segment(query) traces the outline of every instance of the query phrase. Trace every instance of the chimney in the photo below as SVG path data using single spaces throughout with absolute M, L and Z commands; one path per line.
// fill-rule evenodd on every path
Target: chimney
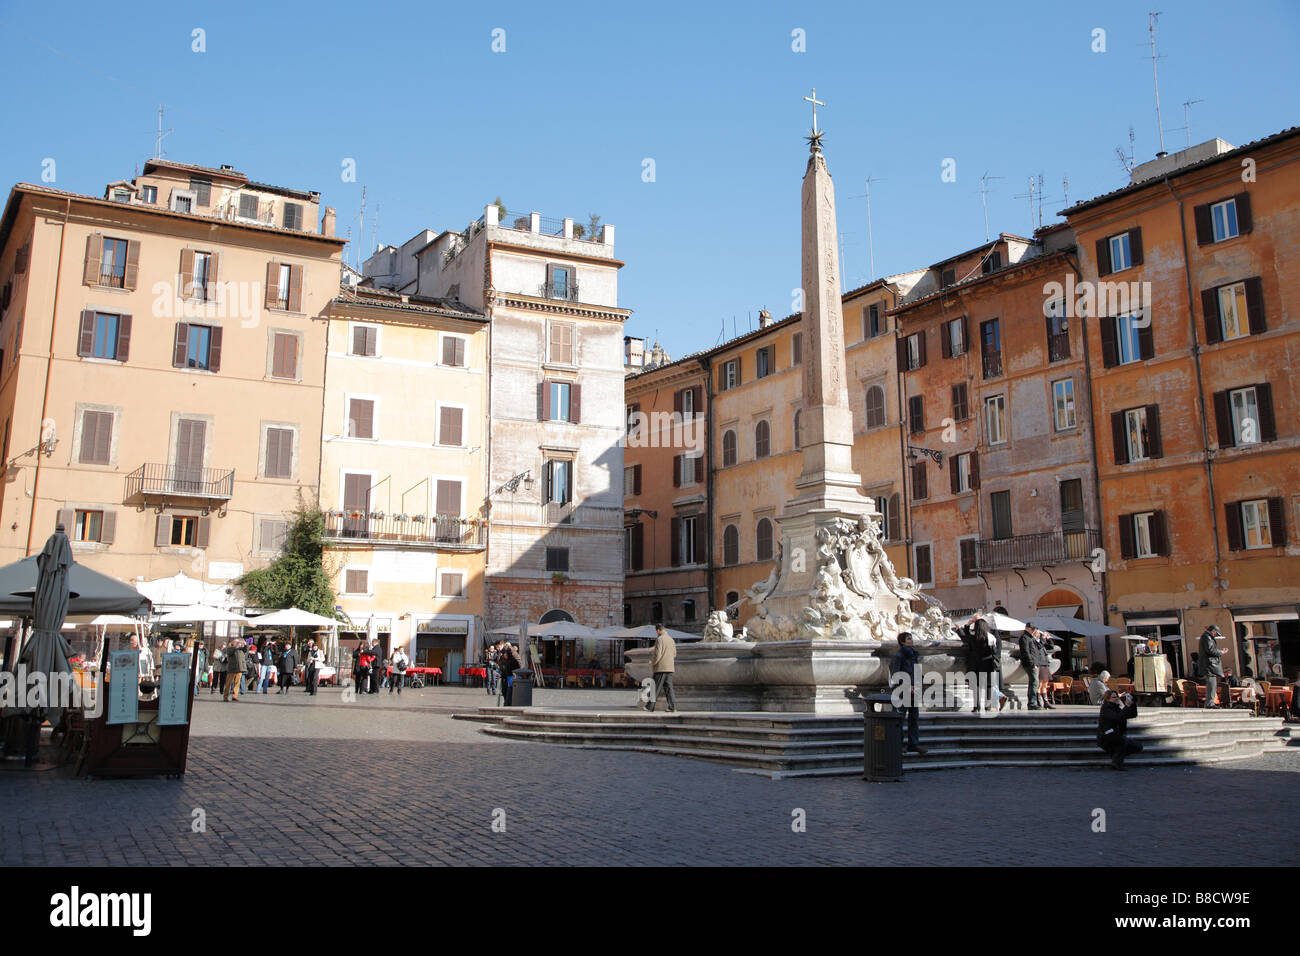
M 773 323 L 770 311 L 764 309 L 759 311 L 759 329 L 766 328 Z
M 488 226 L 495 226 L 499 224 L 499 220 L 500 208 L 494 203 L 486 205 L 485 210 L 484 223 Z
M 321 234 L 325 236 L 335 236 L 336 211 L 334 207 L 325 207 L 321 222 Z

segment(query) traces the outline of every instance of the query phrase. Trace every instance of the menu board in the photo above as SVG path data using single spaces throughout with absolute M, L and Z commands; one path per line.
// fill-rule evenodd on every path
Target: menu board
M 110 668 L 107 697 L 108 701 L 106 723 L 110 725 L 132 723 L 138 721 L 138 710 L 140 651 L 137 649 L 113 650 L 110 655 Z
M 158 725 L 185 725 L 188 721 L 188 709 L 189 697 L 192 691 L 189 679 L 191 655 L 186 652 L 174 652 L 162 654 L 162 675 L 159 696 Z

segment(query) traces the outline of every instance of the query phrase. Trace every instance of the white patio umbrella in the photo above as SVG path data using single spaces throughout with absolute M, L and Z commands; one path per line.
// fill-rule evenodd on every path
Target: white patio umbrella
M 616 629 L 617 636 L 623 639 L 640 639 L 653 640 L 657 638 L 657 633 L 654 625 L 647 624 L 636 627 Z M 702 636 L 665 627 L 666 634 L 675 641 L 702 641 Z
M 273 611 L 249 618 L 248 622 L 253 626 L 285 626 L 289 627 L 304 626 L 335 628 L 341 625 L 339 621 L 294 607 Z
M 1025 622 L 1000 613 L 992 613 L 983 615 L 990 628 L 1002 632 L 1008 632 L 1023 631 L 1026 626 Z M 961 627 L 973 619 L 972 615 L 954 621 L 954 626 Z
M 1122 633 L 1121 629 L 1098 623 L 1066 616 L 1047 613 L 1039 613 L 1028 619 L 1027 623 L 1035 627 L 1058 632 L 1063 631 L 1086 637 L 1096 637 L 1114 635 Z
M 248 619 L 243 616 L 232 611 L 200 604 L 196 604 L 177 609 L 162 615 L 154 622 L 160 624 L 226 622 L 242 624 L 249 624 Z

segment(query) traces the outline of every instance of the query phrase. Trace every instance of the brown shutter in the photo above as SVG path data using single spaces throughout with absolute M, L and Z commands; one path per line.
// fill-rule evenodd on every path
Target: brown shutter
M 132 316 L 128 314 L 119 315 L 116 359 L 121 362 L 126 362 L 129 358 L 130 341 L 132 325 Z
M 1234 196 L 1236 207 L 1239 234 L 1243 235 L 1252 231 L 1253 225 L 1249 192 L 1242 192 Z
M 356 511 L 368 514 L 369 508 L 370 476 L 360 474 L 346 474 L 345 479 L 343 508 L 347 511 Z
M 1112 413 L 1111 418 L 1115 465 L 1127 464 L 1129 460 L 1125 429 L 1125 413 L 1121 411 Z
M 15 258 L 14 273 L 20 275 L 25 274 L 27 269 L 30 253 L 30 243 L 26 243 L 17 250 Z
M 708 527 L 705 517 L 702 513 L 696 517 L 694 527 L 695 549 L 695 563 L 702 564 L 709 564 L 707 549 Z
M 549 380 L 544 380 L 541 384 L 541 420 L 545 421 L 550 420 L 552 412 L 551 405 L 551 384 Z
M 1150 522 L 1150 527 L 1152 543 L 1152 549 L 1156 555 L 1168 556 L 1170 552 L 1168 542 L 1166 513 L 1162 510 L 1153 513 Z
M 350 403 L 350 419 L 352 426 L 352 437 L 367 439 L 373 438 L 374 412 L 374 400 L 360 399 L 352 399 Z
M 1141 232 L 1140 226 L 1129 230 L 1130 252 L 1132 265 L 1142 265 L 1144 261 L 1143 254 Z
M 217 301 L 220 278 L 220 252 L 214 251 L 209 254 L 209 265 L 207 281 L 207 286 L 208 290 L 205 297 L 208 301 Z
M 717 391 L 722 392 L 726 390 L 726 368 L 725 363 L 718 365 L 718 384 Z
M 161 514 L 156 518 L 155 535 L 155 547 L 165 547 L 170 545 L 172 517 L 168 514 Z
M 702 455 L 694 457 L 694 479 L 696 483 L 703 483 L 704 479 L 703 456 Z
M 968 330 L 968 315 L 962 315 L 960 320 L 962 347 L 963 352 L 968 351 L 970 346 Z
M 1271 388 L 1270 383 L 1259 383 L 1254 386 L 1256 395 L 1257 411 L 1259 422 L 1259 440 L 1264 441 L 1275 441 L 1277 436 Z
M 927 357 L 926 342 L 927 338 L 926 331 L 923 329 L 917 333 L 918 337 L 919 353 L 919 362 L 918 367 L 924 367 L 927 363 Z
M 792 364 L 796 366 L 802 364 L 802 340 L 801 333 L 794 333 L 791 338 L 792 348 Z
M 1268 498 L 1268 508 L 1271 542 L 1272 546 L 1277 547 L 1285 546 L 1287 542 L 1286 512 L 1284 499 L 1279 497 Z
M 184 323 L 177 323 L 175 329 L 173 360 L 173 367 L 182 368 L 187 367 L 188 345 L 188 325 Z
M 116 519 L 116 510 L 106 510 L 102 513 L 100 539 L 100 543 L 105 544 L 111 544 L 115 542 Z
M 303 277 L 303 266 L 293 264 L 290 268 L 290 281 L 289 290 L 288 311 L 295 312 L 301 311 L 301 304 Z
M 211 518 L 205 516 L 197 517 L 194 544 L 195 548 L 207 548 L 209 543 Z
M 93 356 L 96 315 L 95 311 L 87 309 L 81 313 L 81 319 L 78 343 L 78 356 Z
M 1221 318 L 1219 306 L 1219 291 L 1216 287 L 1202 291 L 1201 298 L 1207 344 L 1214 344 L 1222 341 L 1222 335 Z
M 1153 325 L 1148 315 L 1148 321 L 1146 325 L 1138 328 L 1138 339 L 1140 356 L 1143 360 L 1152 358 L 1154 354 L 1153 341 Z
M 1212 220 L 1209 204 L 1194 206 L 1193 215 L 1198 246 L 1202 246 L 1213 242 L 1213 233 Z
M 1109 239 L 1106 237 L 1096 239 L 1096 249 L 1097 269 L 1099 277 L 1108 275 L 1112 272 L 1109 245 Z
M 282 440 L 286 433 L 285 430 L 273 427 L 266 430 L 264 469 L 263 473 L 265 477 L 276 478 L 288 477 L 282 468 Z
M 71 537 L 74 533 L 75 521 L 75 509 L 68 509 L 58 509 L 56 513 L 56 526 L 62 525 L 65 532 Z
M 1132 515 L 1119 515 L 1119 530 L 1121 558 L 1126 559 L 1131 559 L 1135 557 L 1136 553 L 1134 527 L 1134 520 Z
M 222 328 L 218 326 L 213 326 L 210 331 L 208 363 L 208 370 L 215 373 L 220 371 L 221 361 L 223 332 Z
M 699 385 L 693 387 L 693 403 L 694 415 L 698 417 L 702 417 L 704 413 L 703 402 L 703 387 Z
M 1154 459 L 1163 457 L 1162 440 L 1158 405 L 1150 404 L 1145 406 L 1147 429 L 1147 440 L 1148 444 L 1147 451 L 1148 457 Z
M 1108 369 L 1119 364 L 1116 327 L 1116 319 L 1112 317 L 1100 317 L 1099 323 L 1102 345 L 1103 366 Z
M 681 520 L 678 516 L 671 518 L 670 531 L 671 566 L 676 567 L 681 564 L 680 543 L 680 530 Z
M 970 475 L 971 487 L 974 489 L 980 489 L 979 464 L 978 453 L 973 450 L 970 454 Z
M 959 492 L 958 456 L 952 454 L 948 460 L 949 464 L 950 480 L 950 492 L 955 495 Z
M 683 411 L 683 390 L 676 390 L 673 395 L 674 403 L 674 414 L 680 417 Z
M 743 383 L 743 379 L 742 375 L 743 371 L 743 356 L 738 354 L 734 360 L 736 368 L 736 385 L 738 386 Z
M 680 487 L 681 469 L 681 461 L 683 456 L 679 454 L 673 457 L 673 487 Z
M 137 288 L 139 264 L 140 242 L 136 240 L 128 240 L 127 247 L 127 257 L 124 276 L 124 289 L 133 291 Z
M 1240 502 L 1228 502 L 1224 504 L 1229 546 L 1229 550 L 1244 550 L 1245 546 L 1243 533 Z
M 100 277 L 100 265 L 102 253 L 103 239 L 102 233 L 91 233 L 87 239 L 87 246 L 83 274 L 83 285 L 98 286 Z
M 1232 419 L 1228 392 L 1226 390 L 1213 393 L 1218 443 L 1220 448 L 1226 448 L 1235 446 L 1235 434 Z
M 644 526 L 639 523 L 632 527 L 631 570 L 640 571 L 644 566 L 644 560 L 643 556 L 644 548 Z
M 944 359 L 952 357 L 951 346 L 951 335 L 947 322 L 940 324 L 939 329 L 941 344 L 941 354 Z
M 267 263 L 264 307 L 269 309 L 278 306 L 278 288 L 279 266 L 277 262 L 272 261 Z
M 633 494 L 637 495 L 641 494 L 642 484 L 642 465 L 638 463 L 633 466 Z
M 1258 277 L 1251 277 L 1244 280 L 1250 334 L 1260 334 L 1267 330 L 1262 289 L 1262 279 Z
M 908 370 L 907 336 L 901 336 L 896 340 L 897 352 L 897 365 L 900 372 Z
M 191 287 L 193 283 L 194 259 L 194 250 L 184 248 L 181 252 L 180 275 L 180 290 L 182 298 L 189 298 L 195 293 Z
M 440 444 L 458 446 L 462 444 L 462 409 L 451 407 L 442 407 L 440 417 Z
M 570 423 L 580 423 L 581 419 L 580 409 L 581 405 L 581 384 L 573 383 L 570 388 Z

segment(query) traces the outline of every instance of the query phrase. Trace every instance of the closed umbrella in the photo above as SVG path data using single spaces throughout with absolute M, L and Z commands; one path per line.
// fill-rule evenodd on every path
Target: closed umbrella
M 58 681 L 57 674 L 71 674 L 70 656 L 71 648 L 61 631 L 68 609 L 70 598 L 68 579 L 73 560 L 69 541 L 61 523 L 47 541 L 43 550 L 37 557 L 39 571 L 33 602 L 33 634 L 20 655 L 20 663 L 25 664 L 29 674 L 42 673 L 46 675 L 51 698 L 57 683 L 68 686 L 68 678 Z M 28 767 L 34 762 L 41 723 L 48 718 L 55 726 L 62 719 L 63 706 L 32 709 L 26 758 Z M 47 703 L 58 704 L 63 703 L 52 699 Z

